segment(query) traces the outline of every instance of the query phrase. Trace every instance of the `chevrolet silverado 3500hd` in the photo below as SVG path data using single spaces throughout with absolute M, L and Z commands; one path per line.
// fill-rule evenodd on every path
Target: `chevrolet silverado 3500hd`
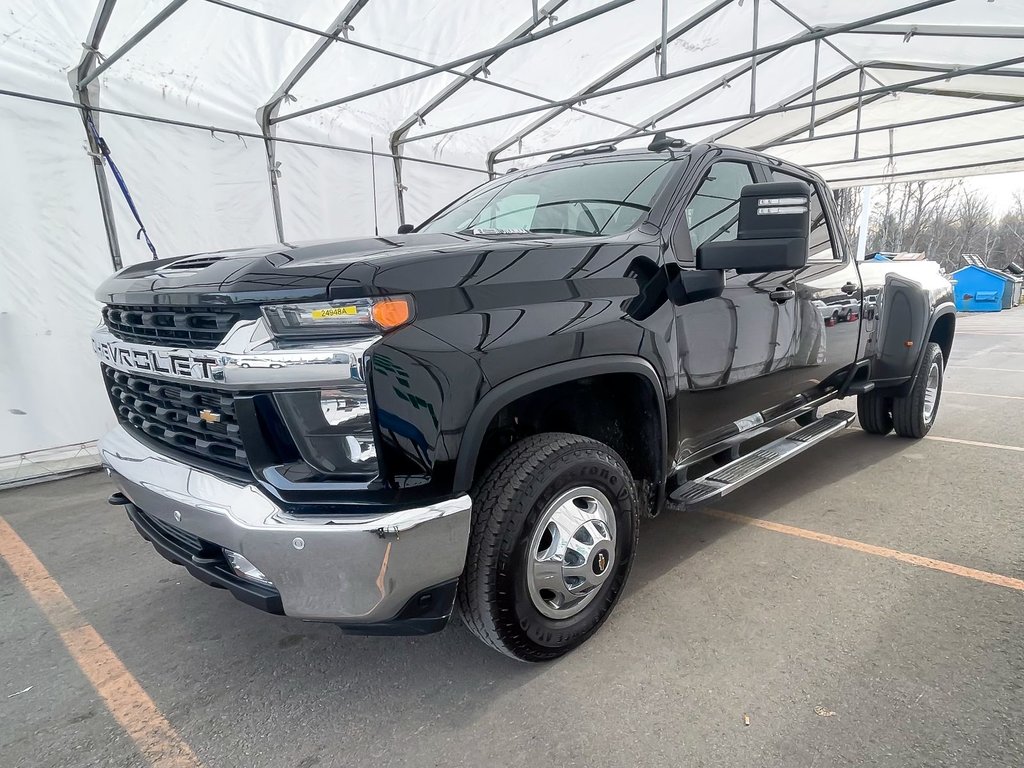
M 631 571 L 641 516 L 715 500 L 849 425 L 854 413 L 817 411 L 831 400 L 856 395 L 860 425 L 870 433 L 922 438 L 934 423 L 956 324 L 950 284 L 933 263 L 858 264 L 844 239 L 832 195 L 820 177 L 800 167 L 743 149 L 659 138 L 645 151 L 583 150 L 489 181 L 419 225 L 392 236 L 256 248 L 172 258 L 128 267 L 105 281 L 96 294 L 106 307 L 92 341 L 119 425 L 101 440 L 101 458 L 120 490 L 112 497 L 159 553 L 200 579 L 266 611 L 370 633 L 424 633 L 442 629 L 457 605 L 469 629 L 496 649 L 522 660 L 552 660 L 583 642 L 607 619 Z M 741 443 L 792 420 L 798 427 L 741 456 Z

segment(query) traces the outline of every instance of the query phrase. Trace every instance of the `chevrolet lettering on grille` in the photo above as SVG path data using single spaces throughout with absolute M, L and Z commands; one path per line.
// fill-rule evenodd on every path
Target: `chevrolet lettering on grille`
M 136 371 L 202 381 L 217 381 L 222 379 L 222 373 L 217 368 L 219 362 L 217 357 L 209 355 L 196 355 L 184 350 L 166 350 L 141 347 L 114 341 L 101 341 L 93 339 L 94 351 L 100 361 L 120 370 L 129 372 Z

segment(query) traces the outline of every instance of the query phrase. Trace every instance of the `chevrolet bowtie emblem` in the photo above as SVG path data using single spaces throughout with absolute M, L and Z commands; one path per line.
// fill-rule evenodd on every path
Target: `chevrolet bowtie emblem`
M 199 418 L 206 423 L 219 423 L 221 420 L 221 414 L 212 411 L 208 409 L 204 409 L 199 412 Z

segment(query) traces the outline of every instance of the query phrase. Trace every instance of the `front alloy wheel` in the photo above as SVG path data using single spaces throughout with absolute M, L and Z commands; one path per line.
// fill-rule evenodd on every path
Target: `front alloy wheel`
M 551 619 L 565 619 L 577 615 L 598 595 L 600 587 L 612 571 L 615 555 L 615 521 L 612 504 L 602 492 L 592 487 L 577 487 L 562 493 L 549 503 L 536 525 L 527 550 L 526 576 L 529 593 L 537 610 Z
M 496 650 L 523 661 L 553 660 L 586 641 L 606 619 L 626 583 L 637 542 L 640 509 L 635 483 L 623 460 L 608 446 L 588 438 L 566 433 L 546 433 L 522 439 L 500 455 L 477 482 L 472 492 L 474 515 L 466 563 L 459 590 L 459 605 L 464 622 L 473 633 Z

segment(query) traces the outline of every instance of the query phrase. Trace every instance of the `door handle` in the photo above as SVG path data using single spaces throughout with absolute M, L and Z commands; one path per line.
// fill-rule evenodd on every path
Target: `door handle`
M 772 290 L 769 294 L 769 298 L 773 301 L 781 304 L 795 297 L 795 291 L 791 289 L 780 289 Z
M 858 285 L 852 282 L 848 282 L 839 289 L 843 292 L 849 295 L 851 295 L 858 290 Z

